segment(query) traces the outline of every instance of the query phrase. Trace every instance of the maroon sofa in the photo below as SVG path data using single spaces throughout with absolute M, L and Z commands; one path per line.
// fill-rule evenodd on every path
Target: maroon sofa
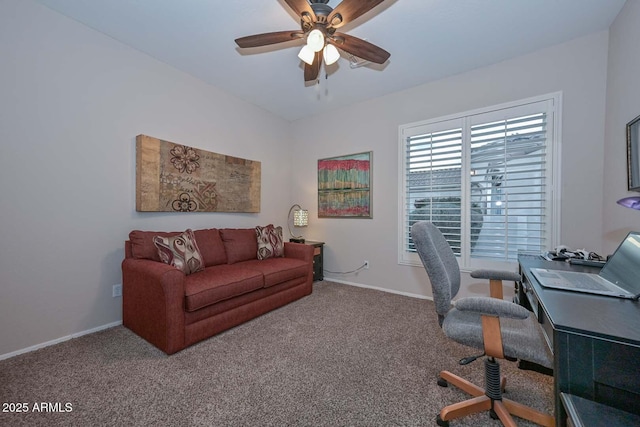
M 123 281 L 123 325 L 166 353 L 172 354 L 196 343 L 302 297 L 312 293 L 313 246 L 284 242 L 284 256 L 259 260 L 257 254 L 258 247 L 255 229 L 211 229 L 195 230 L 194 235 L 205 265 L 205 269 L 189 275 L 172 266 L 161 262 L 158 251 L 153 242 L 154 236 L 170 237 L 181 233 L 175 232 L 132 231 L 125 243 L 125 258 L 122 263 Z

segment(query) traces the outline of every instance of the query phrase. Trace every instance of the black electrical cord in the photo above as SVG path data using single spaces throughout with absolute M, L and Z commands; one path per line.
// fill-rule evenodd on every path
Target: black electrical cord
M 339 272 L 331 271 L 324 269 L 322 270 L 326 273 L 337 274 L 349 274 L 356 273 L 362 270 L 366 267 L 366 264 L 362 264 L 361 266 L 354 270 L 350 271 L 343 272 Z

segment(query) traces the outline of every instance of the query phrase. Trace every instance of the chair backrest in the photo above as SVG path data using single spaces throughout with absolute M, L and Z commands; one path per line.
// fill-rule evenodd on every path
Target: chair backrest
M 418 221 L 411 227 L 411 235 L 417 251 L 430 279 L 437 314 L 441 326 L 444 318 L 451 308 L 451 300 L 457 295 L 460 285 L 460 271 L 455 254 L 439 229 L 431 223 L 426 221 Z

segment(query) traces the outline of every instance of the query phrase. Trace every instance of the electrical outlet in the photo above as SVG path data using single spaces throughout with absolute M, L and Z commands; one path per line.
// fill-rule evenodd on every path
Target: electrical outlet
M 114 298 L 123 296 L 122 295 L 122 284 L 114 284 L 112 290 L 112 295 Z
M 364 269 L 369 269 L 369 262 L 370 261 L 366 260 L 364 262 Z

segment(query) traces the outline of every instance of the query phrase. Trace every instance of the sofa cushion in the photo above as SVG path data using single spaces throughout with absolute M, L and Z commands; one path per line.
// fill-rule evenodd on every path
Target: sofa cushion
M 256 270 L 248 269 L 242 265 L 236 265 L 224 264 L 211 267 L 185 278 L 185 307 L 187 311 L 194 311 L 212 304 L 262 288 L 264 283 L 262 274 Z
M 274 257 L 280 257 L 284 256 L 284 245 L 282 227 L 274 227 L 272 223 L 264 227 L 256 226 L 256 232 L 258 249 L 257 254 L 257 258 L 261 260 Z
M 257 241 L 255 231 L 254 229 L 220 229 L 220 233 L 225 247 L 228 265 L 243 261 L 257 259 Z
M 205 267 L 228 263 L 224 245 L 222 239 L 218 230 L 214 228 L 212 229 L 198 230 L 194 231 L 197 244 L 203 257 Z
M 131 252 L 134 259 L 147 259 L 161 262 L 161 260 L 157 249 L 153 242 L 154 236 L 171 237 L 181 234 L 181 232 L 162 232 L 146 231 L 134 230 L 129 233 L 129 240 L 131 244 Z
M 172 265 L 180 270 L 187 275 L 197 272 L 204 269 L 204 262 L 196 241 L 193 231 L 189 229 L 183 233 L 176 236 L 169 237 L 155 236 L 153 240 L 154 244 L 157 248 L 160 259 L 166 264 Z
M 271 258 L 263 260 L 254 260 L 248 261 L 242 264 L 245 268 L 258 271 L 264 275 L 264 286 L 269 287 L 293 279 L 301 277 L 306 277 L 309 271 L 309 264 L 302 260 L 290 258 L 280 258 Z

